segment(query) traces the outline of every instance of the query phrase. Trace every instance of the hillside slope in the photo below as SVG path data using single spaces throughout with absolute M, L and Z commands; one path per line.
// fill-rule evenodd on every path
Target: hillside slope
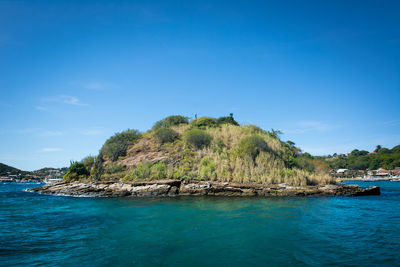
M 7 165 L 2 163 L 0 163 L 0 175 L 6 175 L 10 174 L 11 175 L 15 175 L 21 173 L 23 173 L 24 172 L 18 169 Z
M 156 123 L 152 129 L 144 133 L 140 133 L 135 130 L 129 130 L 116 134 L 106 141 L 97 157 L 88 157 L 80 163 L 76 162 L 72 164 L 69 171 L 65 176 L 65 180 L 77 180 L 82 179 L 138 181 L 166 179 L 187 180 L 205 180 L 227 182 L 273 184 L 286 183 L 292 185 L 310 185 L 331 183 L 332 179 L 324 170 L 315 165 L 296 148 L 292 142 L 285 143 L 280 140 L 276 131 L 266 131 L 254 125 L 240 126 L 233 118 L 232 113 L 229 117 L 213 118 L 204 117 L 191 121 L 182 116 L 170 116 Z

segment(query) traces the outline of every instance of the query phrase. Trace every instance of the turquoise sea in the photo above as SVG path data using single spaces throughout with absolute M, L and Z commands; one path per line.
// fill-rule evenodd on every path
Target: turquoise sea
M 7 266 L 213 266 L 398 266 L 400 262 L 400 182 L 360 183 L 364 186 L 381 185 L 382 195 L 366 197 L 295 197 L 273 198 L 217 198 L 213 197 L 134 199 L 103 199 L 50 196 L 24 192 L 26 188 L 39 185 L 13 184 L 0 184 L 0 266 Z

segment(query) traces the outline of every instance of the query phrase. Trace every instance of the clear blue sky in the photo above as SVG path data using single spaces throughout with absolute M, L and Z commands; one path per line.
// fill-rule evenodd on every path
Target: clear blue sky
M 373 150 L 377 144 L 390 148 L 400 143 L 400 1 L 339 1 L 112 1 L 0 1 L 0 162 L 26 170 L 32 170 L 47 166 L 59 167 L 68 166 L 70 160 L 79 160 L 89 154 L 97 154 L 104 141 L 113 133 L 130 128 L 146 131 L 156 121 L 168 115 L 179 114 L 193 117 L 196 112 L 201 116 L 223 116 L 233 112 L 236 119 L 243 124 L 253 123 L 267 129 L 281 129 L 283 140 L 292 140 L 305 151 L 318 155 L 349 152 L 355 148 Z

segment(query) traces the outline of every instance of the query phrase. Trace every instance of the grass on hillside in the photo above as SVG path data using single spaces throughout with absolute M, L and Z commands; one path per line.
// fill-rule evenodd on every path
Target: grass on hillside
M 93 179 L 121 179 L 125 181 L 133 181 L 166 179 L 193 180 L 205 180 L 227 182 L 273 184 L 286 183 L 291 185 L 300 186 L 332 183 L 333 179 L 320 165 L 303 156 L 293 144 L 282 142 L 275 132 L 267 132 L 254 125 L 239 126 L 232 116 L 217 119 L 209 118 L 201 118 L 190 123 L 183 117 L 165 122 L 160 120 L 153 129 L 140 135 L 136 132 L 132 138 L 117 138 L 119 134 L 113 136 L 112 140 L 127 140 L 128 146 L 124 143 L 115 143 L 108 140 L 105 145 L 114 149 L 120 157 L 116 158 L 110 158 L 102 154 L 102 150 L 91 166 L 85 165 Z M 120 134 L 126 136 L 124 132 Z M 179 122 L 174 125 L 175 121 Z

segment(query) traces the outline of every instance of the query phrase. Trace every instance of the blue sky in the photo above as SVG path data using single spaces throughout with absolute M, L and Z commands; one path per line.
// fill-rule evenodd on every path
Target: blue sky
M 349 152 L 355 148 L 373 150 L 377 144 L 390 148 L 400 143 L 400 1 L 112 1 L 0 1 L 0 138 L 0 162 L 26 170 L 32 170 L 47 166 L 59 167 L 68 166 L 70 160 L 79 160 L 89 154 L 96 155 L 105 140 L 114 133 L 130 128 L 144 131 L 150 128 L 155 121 L 172 114 L 208 116 L 224 116 L 231 112 L 242 125 L 252 123 L 267 129 L 281 129 L 283 140 L 292 140 L 305 151 L 318 155 Z

